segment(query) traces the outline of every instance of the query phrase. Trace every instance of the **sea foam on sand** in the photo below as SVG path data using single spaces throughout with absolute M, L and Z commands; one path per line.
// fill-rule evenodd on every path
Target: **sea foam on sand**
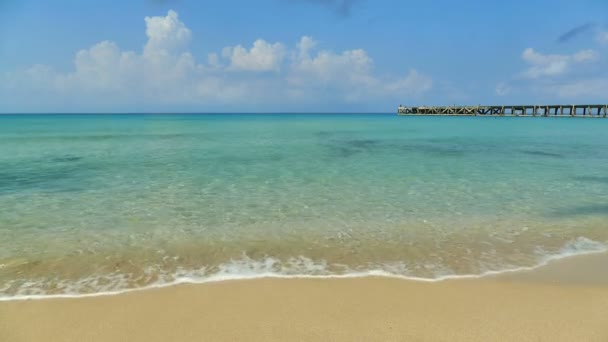
M 241 258 L 220 265 L 217 272 L 209 274 L 205 267 L 195 270 L 180 269 L 175 273 L 162 275 L 157 282 L 143 287 L 127 287 L 128 281 L 123 274 L 104 275 L 105 283 L 94 277 L 68 282 L 61 285 L 65 292 L 49 294 L 39 288 L 39 283 L 31 281 L 22 285 L 26 291 L 13 295 L 0 296 L 0 301 L 39 299 L 93 297 L 111 295 L 171 286 L 181 284 L 197 284 L 235 280 L 246 280 L 267 278 L 288 279 L 335 279 L 373 277 L 381 277 L 426 282 L 434 282 L 452 279 L 473 279 L 531 270 L 544 266 L 553 261 L 573 257 L 608 252 L 606 244 L 583 237 L 578 237 L 565 245 L 558 253 L 548 254 L 539 248 L 537 252 L 538 256 L 538 264 L 527 267 L 506 267 L 502 269 L 485 271 L 479 274 L 455 274 L 436 266 L 437 276 L 432 278 L 427 278 L 410 275 L 406 263 L 388 263 L 370 267 L 365 270 L 353 270 L 343 265 L 342 273 L 330 273 L 326 261 L 316 261 L 303 256 L 290 258 L 285 262 L 269 257 L 259 260 L 252 259 L 245 255 Z M 92 292 L 83 292 L 83 289 L 92 290 Z M 1 294 L 6 289 L 0 289 Z

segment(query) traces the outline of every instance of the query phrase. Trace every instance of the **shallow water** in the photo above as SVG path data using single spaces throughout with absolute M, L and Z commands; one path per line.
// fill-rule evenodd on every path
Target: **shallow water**
M 232 115 L 64 115 L 0 116 L 0 297 L 42 294 L 88 293 L 120 290 L 176 281 L 275 274 L 292 275 L 338 275 L 375 272 L 430 279 L 533 266 L 551 257 L 603 250 L 608 240 L 608 119 L 401 117 L 389 115 Z

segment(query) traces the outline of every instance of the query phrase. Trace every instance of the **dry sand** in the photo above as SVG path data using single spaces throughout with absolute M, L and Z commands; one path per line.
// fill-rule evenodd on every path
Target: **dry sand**
M 608 255 L 594 255 L 559 261 L 532 272 L 524 272 L 480 279 L 454 280 L 432 283 L 383 278 L 336 279 L 265 279 L 177 286 L 104 297 L 0 302 L 0 342 L 50 341 L 76 342 L 109 341 L 115 342 L 196 341 L 570 341 L 608 341 Z

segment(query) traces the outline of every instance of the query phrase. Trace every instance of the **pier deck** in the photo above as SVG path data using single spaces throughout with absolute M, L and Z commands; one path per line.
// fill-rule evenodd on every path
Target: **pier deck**
M 527 116 L 531 117 L 535 116 L 542 117 L 601 117 L 606 118 L 608 115 L 608 105 L 605 104 L 601 105 L 516 105 L 494 106 L 430 106 L 412 107 L 398 106 L 398 115 L 405 116 L 415 115 L 420 116 Z

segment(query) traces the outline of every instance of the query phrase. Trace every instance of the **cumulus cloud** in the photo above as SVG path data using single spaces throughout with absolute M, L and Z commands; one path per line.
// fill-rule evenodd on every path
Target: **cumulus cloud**
M 555 94 L 560 97 L 565 99 L 594 98 L 605 98 L 605 96 L 608 92 L 608 78 L 602 78 L 594 77 L 596 78 L 579 79 L 548 85 L 544 91 L 551 94 Z
M 254 42 L 252 47 L 248 50 L 244 47 L 240 45 L 233 47 L 227 47 L 223 49 L 222 55 L 230 60 L 229 70 L 261 71 L 278 71 L 285 55 L 285 47 L 280 43 L 271 44 L 262 39 L 259 39 Z
M 309 103 L 339 103 L 343 101 L 355 103 L 376 103 L 383 100 L 419 96 L 433 87 L 431 78 L 415 70 L 404 72 L 401 76 L 379 75 L 374 71 L 374 61 L 364 49 L 355 49 L 338 52 L 318 48 L 320 44 L 311 37 L 305 36 L 291 47 L 279 42 L 271 43 L 259 38 L 249 48 L 239 45 L 225 48 L 221 53 L 211 52 L 200 63 L 187 48 L 193 34 L 180 19 L 177 12 L 170 10 L 165 16 L 145 17 L 147 39 L 140 51 L 123 50 L 114 42 L 105 40 L 75 53 L 72 70 L 67 72 L 58 71 L 47 65 L 35 65 L 0 77 L 0 101 L 24 110 L 102 110 L 106 108 L 129 108 L 137 111 L 144 103 L 149 109 L 159 105 L 178 106 L 189 105 L 193 108 L 221 108 L 225 105 L 259 104 L 263 108 L 282 108 Z M 32 95 L 38 100 L 32 102 Z
M 396 94 L 420 95 L 428 91 L 432 88 L 433 84 L 432 80 L 429 76 L 421 74 L 416 70 L 412 69 L 406 74 L 408 75 L 391 82 L 389 82 L 380 90 L 385 91 L 390 91 Z
M 300 40 L 296 45 L 297 49 L 299 52 L 299 57 L 300 59 L 309 58 L 309 54 L 311 50 L 315 48 L 317 45 L 317 43 L 312 37 L 308 36 L 303 36 Z
M 325 50 L 315 51 L 318 44 L 312 37 L 303 36 L 297 45 L 297 51 L 294 55 L 288 80 L 290 84 L 296 87 L 312 87 L 323 86 L 327 88 L 339 88 L 348 89 L 344 94 L 346 99 L 352 100 L 362 96 L 398 95 L 407 96 L 417 96 L 431 89 L 432 85 L 431 78 L 422 74 L 415 70 L 411 70 L 404 77 L 380 77 L 374 74 L 374 62 L 364 49 L 347 50 L 340 53 Z
M 57 76 L 63 86 L 61 90 L 67 94 L 85 90 L 90 94 L 94 95 L 96 91 L 114 92 L 125 98 L 142 96 L 170 101 L 178 94 L 184 94 L 193 91 L 184 87 L 192 83 L 194 77 L 202 71 L 203 67 L 195 62 L 194 58 L 189 52 L 184 51 L 191 37 L 191 31 L 179 20 L 177 12 L 169 11 L 166 16 L 152 17 L 145 17 L 147 41 L 144 46 L 143 51 L 139 54 L 133 51 L 122 51 L 114 42 L 104 41 L 97 44 L 88 49 L 80 50 L 76 55 L 74 62 L 75 71 Z M 184 100 L 183 95 L 178 95 L 178 100 Z
M 219 69 L 223 67 L 223 66 L 217 53 L 209 53 L 207 59 L 209 66 L 214 69 Z
M 569 70 L 573 64 L 595 61 L 599 59 L 599 54 L 593 50 L 584 50 L 572 55 L 546 54 L 539 53 L 532 48 L 526 48 L 522 54 L 522 59 L 530 66 L 522 73 L 522 77 L 535 79 L 536 78 L 550 76 L 555 76 L 563 74 Z
M 522 72 L 518 74 L 510 81 L 498 84 L 495 91 L 497 95 L 502 96 L 513 94 L 525 94 L 547 99 L 574 101 L 596 101 L 604 96 L 608 91 L 608 68 L 605 60 L 597 51 L 590 49 L 583 50 L 570 54 L 543 54 L 531 48 L 523 50 L 521 57 L 528 67 Z
M 153 17 L 145 17 L 147 42 L 144 48 L 144 54 L 168 53 L 177 49 L 185 47 L 191 39 L 191 31 L 186 27 L 184 23 L 180 21 L 177 12 L 169 9 L 167 16 L 163 17 L 159 16 Z
M 170 10 L 166 16 L 149 17 L 145 18 L 147 40 L 141 52 L 121 50 L 115 42 L 103 41 L 87 49 L 83 49 L 77 52 L 74 59 L 74 70 L 64 73 L 56 71 L 50 66 L 36 66 L 21 72 L 12 72 L 7 78 L 12 92 L 26 97 L 32 83 L 38 84 L 37 89 L 46 91 L 40 93 L 40 103 L 44 102 L 42 96 L 52 99 L 63 99 L 63 102 L 85 107 L 109 103 L 117 105 L 147 101 L 153 101 L 157 103 L 179 103 L 199 96 L 199 87 L 196 83 L 204 71 L 204 66 L 197 64 L 192 54 L 185 50 L 191 38 L 191 31 L 180 21 L 177 12 Z M 46 82 L 39 82 L 40 78 L 44 78 Z
M 66 75 L 65 82 L 77 82 L 80 86 L 84 86 L 88 88 L 121 88 L 125 73 L 130 73 L 133 71 L 132 67 L 139 62 L 135 60 L 137 57 L 133 52 L 121 52 L 119 48 L 115 43 L 108 41 L 103 41 L 86 50 L 80 50 L 76 55 L 74 62 L 75 68 L 74 72 Z
M 363 83 L 369 82 L 370 72 L 373 65 L 373 61 L 363 49 L 347 50 L 339 54 L 329 51 L 320 51 L 314 56 L 310 57 L 310 51 L 317 43 L 309 37 L 303 37 L 297 45 L 299 49 L 298 57 L 294 62 L 292 66 L 292 74 L 290 79 L 293 83 L 298 84 L 309 81 L 326 83 L 338 81 L 350 84 Z

